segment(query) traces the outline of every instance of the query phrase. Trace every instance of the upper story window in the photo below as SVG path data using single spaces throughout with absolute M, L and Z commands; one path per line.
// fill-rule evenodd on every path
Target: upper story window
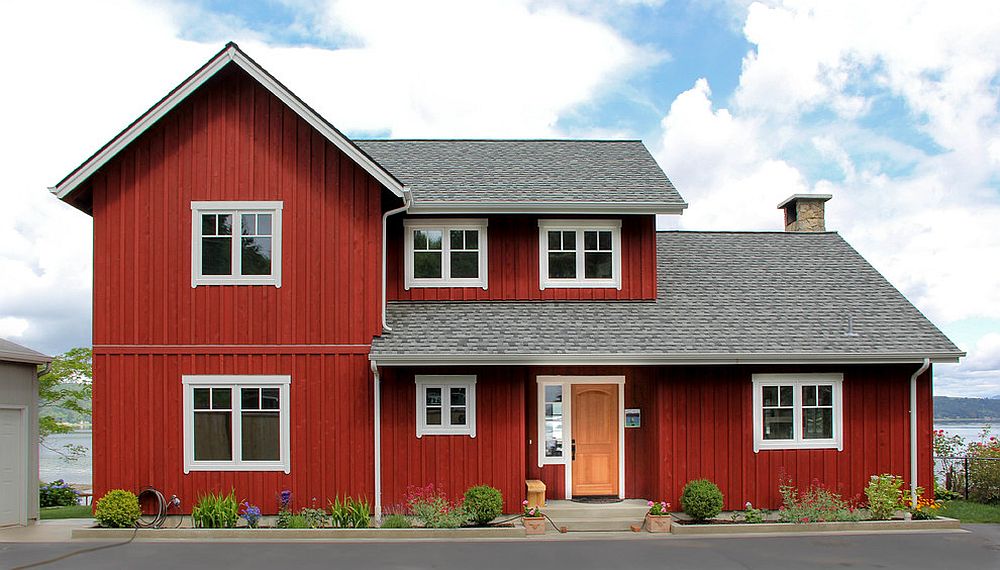
M 843 374 L 820 373 L 816 374 L 754 374 L 753 382 L 754 451 L 773 449 L 807 449 L 830 448 L 842 449 L 843 415 L 842 390 Z
M 282 202 L 192 202 L 192 287 L 203 285 L 266 285 L 281 286 L 281 224 Z
M 424 435 L 467 435 L 474 438 L 476 434 L 476 376 L 439 375 L 415 376 L 417 391 L 417 417 L 416 434 L 419 439 Z
M 418 287 L 481 287 L 486 290 L 488 284 L 487 267 L 487 220 L 442 219 L 438 220 L 404 220 L 405 244 L 405 288 Z
M 612 287 L 621 289 L 621 220 L 539 220 L 540 288 L 579 287 Z
M 184 462 L 185 471 L 290 471 L 289 376 L 266 376 L 250 375 L 234 376 L 195 375 L 182 377 L 183 392 Z

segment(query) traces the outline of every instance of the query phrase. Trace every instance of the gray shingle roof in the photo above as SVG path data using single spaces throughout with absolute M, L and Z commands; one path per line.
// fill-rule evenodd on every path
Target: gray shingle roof
M 356 144 L 411 189 L 415 205 L 434 203 L 463 204 L 506 204 L 559 203 L 577 205 L 584 203 L 646 205 L 663 209 L 682 209 L 687 205 L 641 141 L 533 140 L 354 140 Z
M 32 364 L 41 364 L 52 361 L 52 358 L 43 354 L 4 339 L 0 338 L 0 362 L 18 362 Z
M 387 315 L 392 331 L 373 341 L 371 357 L 381 363 L 396 360 L 453 362 L 465 359 L 569 360 L 588 355 L 619 362 L 657 357 L 669 361 L 707 361 L 760 362 L 798 359 L 804 362 L 851 359 L 862 361 L 910 360 L 925 356 L 954 360 L 962 352 L 836 233 L 764 233 L 664 232 L 657 235 L 658 295 L 657 301 L 390 302 Z M 848 316 L 853 314 L 856 336 L 846 336 Z

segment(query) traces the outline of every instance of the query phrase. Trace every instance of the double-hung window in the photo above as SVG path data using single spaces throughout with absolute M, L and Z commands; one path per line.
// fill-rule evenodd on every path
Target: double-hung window
M 487 220 L 446 219 L 442 220 L 404 220 L 405 270 L 405 288 L 418 287 L 480 287 L 486 290 L 488 285 L 487 266 Z
M 621 288 L 621 220 L 539 220 L 539 230 L 540 288 L 579 287 L 608 287 Z
M 842 389 L 843 374 L 820 373 L 816 374 L 754 374 L 753 382 L 754 451 L 773 449 L 807 449 L 830 448 L 842 449 L 843 415 Z
M 182 377 L 184 410 L 184 459 L 185 473 L 192 471 L 290 471 L 289 454 L 289 376 L 260 376 L 256 375 L 236 376 L 191 375 Z
M 416 434 L 418 439 L 424 435 L 467 435 L 474 438 L 476 434 L 476 376 L 432 375 L 434 376 L 415 376 L 416 388 L 417 415 Z
M 266 285 L 281 286 L 281 222 L 282 202 L 192 202 L 192 287 L 203 285 Z

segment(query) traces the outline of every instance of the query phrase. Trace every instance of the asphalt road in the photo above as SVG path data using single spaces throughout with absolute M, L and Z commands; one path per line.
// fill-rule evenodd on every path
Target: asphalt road
M 420 568 L 494 570 L 559 568 L 632 570 L 637 569 L 805 569 L 845 568 L 983 570 L 1000 569 L 1000 525 L 968 525 L 971 532 L 739 538 L 671 538 L 651 540 L 596 540 L 445 542 L 139 542 L 76 555 L 37 568 L 54 569 L 193 568 L 294 570 L 312 568 L 364 568 L 409 569 Z M 0 568 L 13 569 L 102 544 L 75 542 L 0 544 Z

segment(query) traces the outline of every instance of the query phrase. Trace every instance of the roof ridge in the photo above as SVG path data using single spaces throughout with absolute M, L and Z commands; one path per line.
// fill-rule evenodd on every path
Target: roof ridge
M 634 142 L 642 143 L 642 139 L 594 139 L 558 138 L 353 138 L 353 142 L 565 142 L 569 143 L 578 142 L 613 143 Z
M 675 233 L 706 234 L 769 234 L 792 235 L 839 235 L 839 232 L 832 230 L 828 230 L 820 232 L 792 232 L 785 230 L 682 230 L 676 229 L 664 230 L 656 229 L 657 234 Z

